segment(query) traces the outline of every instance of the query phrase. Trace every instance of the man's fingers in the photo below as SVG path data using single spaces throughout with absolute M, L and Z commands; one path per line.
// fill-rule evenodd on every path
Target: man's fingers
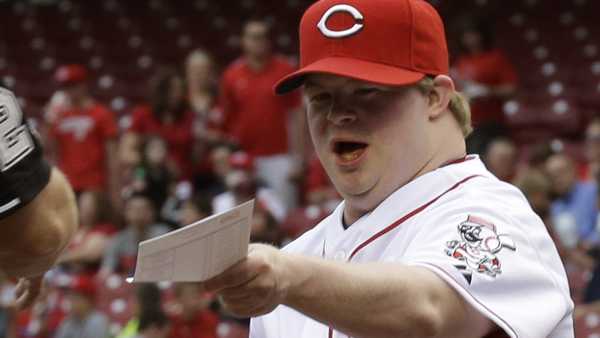
M 22 310 L 31 306 L 35 301 L 40 294 L 43 280 L 43 277 L 37 277 L 30 279 L 21 279 L 18 284 L 15 292 L 15 296 L 16 300 L 14 304 L 17 310 Z
M 249 296 L 258 297 L 258 298 L 262 297 L 267 296 L 272 288 L 270 284 L 266 283 L 264 278 L 260 278 L 257 274 L 254 278 L 241 285 L 233 287 L 223 289 L 219 291 L 219 295 L 223 297 L 228 300 L 232 300 L 243 299 Z
M 20 278 L 15 289 L 15 298 L 19 298 L 28 288 L 28 284 L 30 283 L 27 279 L 23 278 Z
M 217 292 L 225 288 L 236 286 L 240 284 L 241 277 L 238 272 L 240 270 L 240 266 L 245 262 L 242 261 L 218 275 L 210 279 L 203 282 L 204 287 L 206 292 Z
M 244 259 L 219 275 L 208 280 L 203 283 L 206 291 L 211 292 L 217 292 L 224 289 L 238 286 L 248 282 L 258 275 L 258 270 L 254 268 L 254 264 L 248 261 L 248 259 Z
M 224 299 L 220 299 L 220 303 L 221 303 L 225 311 L 238 317 L 250 317 L 256 315 L 259 310 L 265 308 L 266 304 L 265 300 L 255 297 L 250 297 L 244 300 L 228 302 L 228 301 Z
M 269 297 L 264 297 L 248 296 L 247 298 L 234 301 L 229 301 L 224 298 L 220 300 L 224 310 L 238 317 L 250 317 L 265 314 L 272 311 L 277 305 L 269 300 Z

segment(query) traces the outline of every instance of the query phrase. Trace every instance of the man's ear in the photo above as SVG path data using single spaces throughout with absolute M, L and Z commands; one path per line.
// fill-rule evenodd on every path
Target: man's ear
M 434 84 L 433 89 L 429 93 L 429 103 L 430 107 L 429 112 L 430 112 L 429 119 L 435 119 L 442 115 L 449 105 L 451 98 L 455 91 L 455 87 L 453 81 L 449 76 L 445 75 L 438 75 L 433 80 Z

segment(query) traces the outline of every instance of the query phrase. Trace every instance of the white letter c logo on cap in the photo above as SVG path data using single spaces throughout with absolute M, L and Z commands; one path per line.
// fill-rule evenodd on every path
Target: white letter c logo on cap
M 320 31 L 327 37 L 332 38 L 344 38 L 352 35 L 356 33 L 361 30 L 365 26 L 362 22 L 364 17 L 356 8 L 349 5 L 343 4 L 339 4 L 332 7 L 324 13 L 317 26 Z M 327 22 L 330 17 L 337 12 L 346 12 L 353 16 L 356 22 L 351 28 L 345 30 L 339 31 L 330 30 L 327 26 Z

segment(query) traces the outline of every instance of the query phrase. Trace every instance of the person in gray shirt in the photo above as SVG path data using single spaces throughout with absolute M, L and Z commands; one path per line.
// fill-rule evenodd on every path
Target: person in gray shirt
M 105 338 L 109 337 L 109 321 L 107 316 L 95 309 L 95 298 L 96 288 L 94 280 L 91 277 L 84 275 L 72 277 L 67 289 L 67 296 L 71 306 L 67 316 L 62 322 L 59 327 L 54 338 Z
M 135 192 L 125 200 L 124 213 L 126 228 L 115 235 L 104 254 L 100 274 L 106 276 L 113 273 L 128 274 L 132 274 L 134 270 L 138 248 L 138 244 L 142 241 L 165 234 L 171 230 L 166 226 L 156 222 L 156 212 L 152 201 L 147 195 L 142 192 Z

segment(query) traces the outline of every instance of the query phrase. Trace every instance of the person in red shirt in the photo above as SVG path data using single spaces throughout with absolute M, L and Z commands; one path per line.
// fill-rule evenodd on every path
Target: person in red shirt
M 194 162 L 190 158 L 192 152 L 194 140 L 193 132 L 194 114 L 187 106 L 183 79 L 176 71 L 166 69 L 158 72 L 153 81 L 150 98 L 150 103 L 136 107 L 132 114 L 132 122 L 128 131 L 121 140 L 141 150 L 141 145 L 151 136 L 159 136 L 165 140 L 168 147 L 169 161 L 180 179 L 190 179 Z
M 504 116 L 502 108 L 504 101 L 515 94 L 518 80 L 516 70 L 502 50 L 494 46 L 494 42 L 492 30 L 488 23 L 483 21 L 467 22 L 463 28 L 459 44 L 462 48 L 462 54 L 457 58 L 452 71 L 457 81 L 457 86 L 471 101 L 472 122 L 475 129 L 468 140 L 469 152 L 482 154 L 489 141 L 496 137 L 506 135 Z
M 281 56 L 273 55 L 270 50 L 269 33 L 270 29 L 267 23 L 259 20 L 252 20 L 245 24 L 242 34 L 243 55 L 232 63 L 225 71 L 221 83 L 220 102 L 223 110 L 225 132 L 237 142 L 243 150 L 256 159 L 257 175 L 284 199 L 288 207 L 295 205 L 297 200 L 297 191 L 290 179 L 302 165 L 303 151 L 305 140 L 305 115 L 300 113 L 301 99 L 298 93 L 289 96 L 275 96 L 272 89 L 278 78 L 294 71 L 294 67 Z M 288 125 L 293 128 L 288 131 Z
M 175 285 L 175 295 L 178 306 L 171 317 L 171 332 L 168 338 L 217 338 L 218 315 L 208 308 L 211 302 L 211 297 L 202 294 L 200 283 L 179 283 Z
M 116 199 L 117 193 L 116 181 L 117 177 L 116 140 L 118 131 L 113 112 L 109 111 L 105 106 L 95 101 L 89 93 L 87 83 L 88 76 L 87 71 L 83 66 L 74 64 L 59 67 L 55 74 L 55 79 L 61 87 L 61 94 L 56 94 L 62 100 L 52 100 L 47 110 L 45 118 L 48 125 L 48 140 L 50 153 L 57 163 L 58 167 L 64 172 L 76 193 L 86 190 L 104 191 L 108 185 L 112 197 Z

